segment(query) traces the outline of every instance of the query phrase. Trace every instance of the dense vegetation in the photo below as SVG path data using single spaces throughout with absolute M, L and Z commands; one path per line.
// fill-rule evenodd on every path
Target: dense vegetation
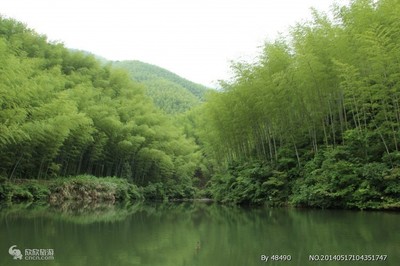
M 396 0 L 355 0 L 347 7 L 335 7 L 332 18 L 315 12 L 313 21 L 293 27 L 290 36 L 265 45 L 264 52 L 256 64 L 237 63 L 233 66 L 236 74 L 234 81 L 223 84 L 223 91 L 213 93 L 204 106 L 203 138 L 208 146 L 208 153 L 227 163 L 212 179 L 209 186 L 211 195 L 221 201 L 243 203 L 267 203 L 278 205 L 290 203 L 294 205 L 328 208 L 400 208 L 400 54 L 400 2 Z
M 193 140 L 186 138 L 181 128 L 175 126 L 173 122 L 153 105 L 152 101 L 145 95 L 143 86 L 131 80 L 126 72 L 100 63 L 92 56 L 66 49 L 62 44 L 47 42 L 46 37 L 37 34 L 20 23 L 10 19 L 0 18 L 0 175 L 10 180 L 19 179 L 51 179 L 58 176 L 72 176 L 82 174 L 122 177 L 141 186 L 148 186 L 154 190 L 162 186 L 162 194 L 174 197 L 191 197 L 193 193 L 192 178 L 198 165 L 200 154 Z
M 131 199 L 136 198 L 157 199 L 194 197 L 200 187 L 202 196 L 209 196 L 222 203 L 288 205 L 325 208 L 400 209 L 400 2 L 396 0 L 355 0 L 345 7 L 335 7 L 332 18 L 314 11 L 314 20 L 293 27 L 289 36 L 266 44 L 258 62 L 253 64 L 240 62 L 233 65 L 236 75 L 232 81 L 222 83 L 222 91 L 212 91 L 205 97 L 206 88 L 181 78 L 161 68 L 135 61 L 126 61 L 106 64 L 85 53 L 68 50 L 60 43 L 52 43 L 14 20 L 0 18 L 0 199 L 51 197 L 57 190 L 63 195 L 79 194 L 79 186 L 88 195 L 94 194 L 94 200 L 110 197 Z M 27 181 L 27 179 L 51 180 L 53 185 L 43 187 L 44 182 Z M 113 176 L 118 179 L 97 179 L 86 175 L 100 177 Z M 96 194 L 96 188 L 105 193 Z
M 4 180 L 0 180 L 0 200 L 7 202 L 18 202 L 23 201 L 32 202 L 36 201 L 43 202 L 47 201 L 53 205 L 62 205 L 69 201 L 91 204 L 99 204 L 107 202 L 111 204 L 117 202 L 127 202 L 131 200 L 139 200 L 143 199 L 143 192 L 144 188 L 139 188 L 135 185 L 130 183 L 125 179 L 113 177 L 99 178 L 91 176 L 74 176 L 76 177 L 61 178 L 46 180 L 39 180 L 35 179 L 25 180 L 16 180 L 13 182 L 8 182 Z
M 134 60 L 127 61 L 117 61 L 112 63 L 112 65 L 126 70 L 132 79 L 145 85 L 146 87 L 146 93 L 153 101 L 155 105 L 168 114 L 176 114 L 185 112 L 204 101 L 204 95 L 208 89 L 203 86 L 184 79 L 173 73 L 160 67 Z

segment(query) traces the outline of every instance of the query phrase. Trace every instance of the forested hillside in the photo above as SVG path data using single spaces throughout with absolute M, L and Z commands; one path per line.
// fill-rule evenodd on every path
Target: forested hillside
M 204 106 L 203 138 L 208 145 L 209 156 L 213 156 L 226 163 L 210 183 L 210 193 L 215 198 L 224 202 L 284 204 L 329 208 L 400 208 L 400 202 L 400 2 L 396 0 L 354 0 L 349 7 L 335 7 L 332 19 L 315 11 L 313 21 L 293 27 L 289 36 L 266 44 L 262 55 L 256 64 L 238 63 L 232 67 L 237 71 L 235 81 L 223 84 L 225 90 L 213 93 Z
M 121 197 L 130 193 L 136 198 L 189 198 L 196 196 L 206 196 L 225 203 L 283 205 L 325 208 L 400 209 L 400 2 L 396 0 L 354 0 L 347 6 L 334 8 L 332 17 L 313 11 L 314 20 L 292 27 L 289 35 L 266 44 L 257 64 L 238 62 L 232 66 L 236 76 L 230 81 L 221 83 L 223 90 L 206 92 L 206 88 L 183 79 L 164 69 L 136 61 L 126 61 L 104 64 L 86 53 L 68 50 L 61 44 L 48 42 L 45 38 L 12 19 L 0 18 L 0 199 L 10 191 L 18 188 L 18 180 L 32 179 L 49 180 L 60 178 L 63 192 L 78 191 L 83 187 L 100 198 Z M 116 176 L 103 184 L 86 177 L 81 180 L 67 179 L 78 175 Z M 107 186 L 113 193 L 103 193 Z M 6 181 L 13 186 L 2 186 Z M 30 188 L 29 193 L 38 193 Z
M 143 85 L 133 81 L 125 71 L 102 65 L 92 56 L 68 50 L 61 44 L 47 42 L 46 37 L 39 35 L 22 24 L 11 19 L 0 18 L 0 175 L 10 180 L 19 179 L 49 179 L 59 176 L 86 174 L 98 176 L 113 176 L 122 177 L 139 185 L 151 185 L 153 190 L 161 189 L 164 194 L 175 197 L 189 196 L 192 192 L 192 178 L 197 167 L 200 155 L 197 147 L 192 140 L 186 138 L 181 129 L 174 126 L 167 116 L 157 109 L 145 94 Z
M 129 73 L 132 79 L 146 85 L 146 94 L 152 98 L 155 105 L 164 111 L 169 114 L 175 114 L 184 112 L 204 101 L 204 95 L 208 89 L 205 87 L 187 80 L 165 69 L 149 64 L 134 60 L 127 61 L 118 61 L 111 63 L 116 67 L 124 69 Z

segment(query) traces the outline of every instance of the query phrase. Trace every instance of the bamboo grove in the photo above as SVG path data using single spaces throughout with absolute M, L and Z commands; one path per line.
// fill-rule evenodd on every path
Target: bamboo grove
M 247 202 L 269 202 L 273 204 L 291 204 L 304 206 L 354 208 L 385 208 L 399 207 L 400 189 L 400 107 L 400 2 L 396 0 L 371 1 L 367 0 L 354 0 L 347 6 L 334 8 L 331 16 L 313 11 L 313 20 L 293 27 L 288 37 L 282 37 L 274 42 L 266 44 L 257 63 L 253 64 L 240 62 L 233 65 L 235 76 L 234 81 L 222 83 L 223 91 L 212 93 L 204 106 L 203 136 L 207 141 L 207 151 L 227 165 L 210 182 L 210 193 L 222 201 Z
M 53 43 L 16 21 L 0 17 L 0 200 L 5 182 L 13 182 L 11 187 L 18 189 L 18 181 L 29 179 L 61 180 L 60 183 L 86 184 L 92 192 L 97 183 L 90 178 L 74 181 L 73 177 L 92 175 L 98 177 L 113 176 L 119 178 L 108 185 L 113 192 L 116 183 L 125 195 L 129 189 L 138 198 L 176 198 L 209 197 L 221 202 L 244 204 L 288 205 L 325 208 L 400 209 L 400 0 L 353 0 L 346 6 L 335 6 L 329 16 L 313 10 L 313 20 L 293 26 L 289 34 L 265 45 L 257 63 L 233 63 L 234 79 L 221 82 L 222 90 L 208 92 L 203 103 L 205 88 L 176 78 L 174 74 L 150 65 L 121 65 L 104 62 L 84 53 L 69 50 L 59 43 Z
M 132 81 L 126 72 L 101 63 L 92 56 L 79 52 L 69 50 L 59 43 L 49 43 L 45 36 L 39 35 L 22 24 L 11 19 L 0 18 L 0 175 L 10 180 L 19 179 L 49 179 L 61 176 L 72 176 L 84 174 L 99 176 L 111 176 L 122 177 L 139 185 L 154 184 L 164 184 L 163 190 L 174 190 L 178 197 L 192 193 L 192 178 L 200 157 L 197 145 L 183 134 L 183 130 L 172 122 L 170 118 L 153 106 L 152 100 L 145 95 L 145 88 L 137 82 Z

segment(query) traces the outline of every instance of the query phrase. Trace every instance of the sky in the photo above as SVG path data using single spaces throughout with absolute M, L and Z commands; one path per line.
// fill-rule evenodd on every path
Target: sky
M 189 80 L 215 88 L 218 80 L 227 80 L 231 77 L 230 66 L 232 61 L 254 61 L 265 41 L 273 41 L 281 34 L 286 34 L 291 26 L 311 18 L 311 7 L 324 12 L 328 12 L 334 0 L 111 0 L 0 0 L 0 15 L 19 20 L 40 34 L 45 34 L 50 41 L 56 41 L 64 43 L 66 47 L 88 51 L 111 60 L 138 60 L 165 68 Z

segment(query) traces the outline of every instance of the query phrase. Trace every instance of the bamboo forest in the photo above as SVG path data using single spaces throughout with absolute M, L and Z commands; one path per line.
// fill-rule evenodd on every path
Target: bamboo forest
M 313 20 L 292 25 L 288 35 L 266 43 L 256 62 L 232 62 L 233 78 L 220 82 L 221 89 L 216 90 L 191 82 L 158 67 L 136 61 L 108 61 L 87 52 L 68 49 L 62 43 L 50 41 L 21 22 L 5 17 L 0 18 L 0 200 L 6 202 L 62 201 L 70 199 L 85 200 L 179 200 L 203 198 L 226 204 L 306 207 L 328 209 L 361 209 L 398 210 L 400 206 L 400 5 L 398 0 L 354 0 L 347 6 L 336 6 L 329 15 L 313 10 Z

